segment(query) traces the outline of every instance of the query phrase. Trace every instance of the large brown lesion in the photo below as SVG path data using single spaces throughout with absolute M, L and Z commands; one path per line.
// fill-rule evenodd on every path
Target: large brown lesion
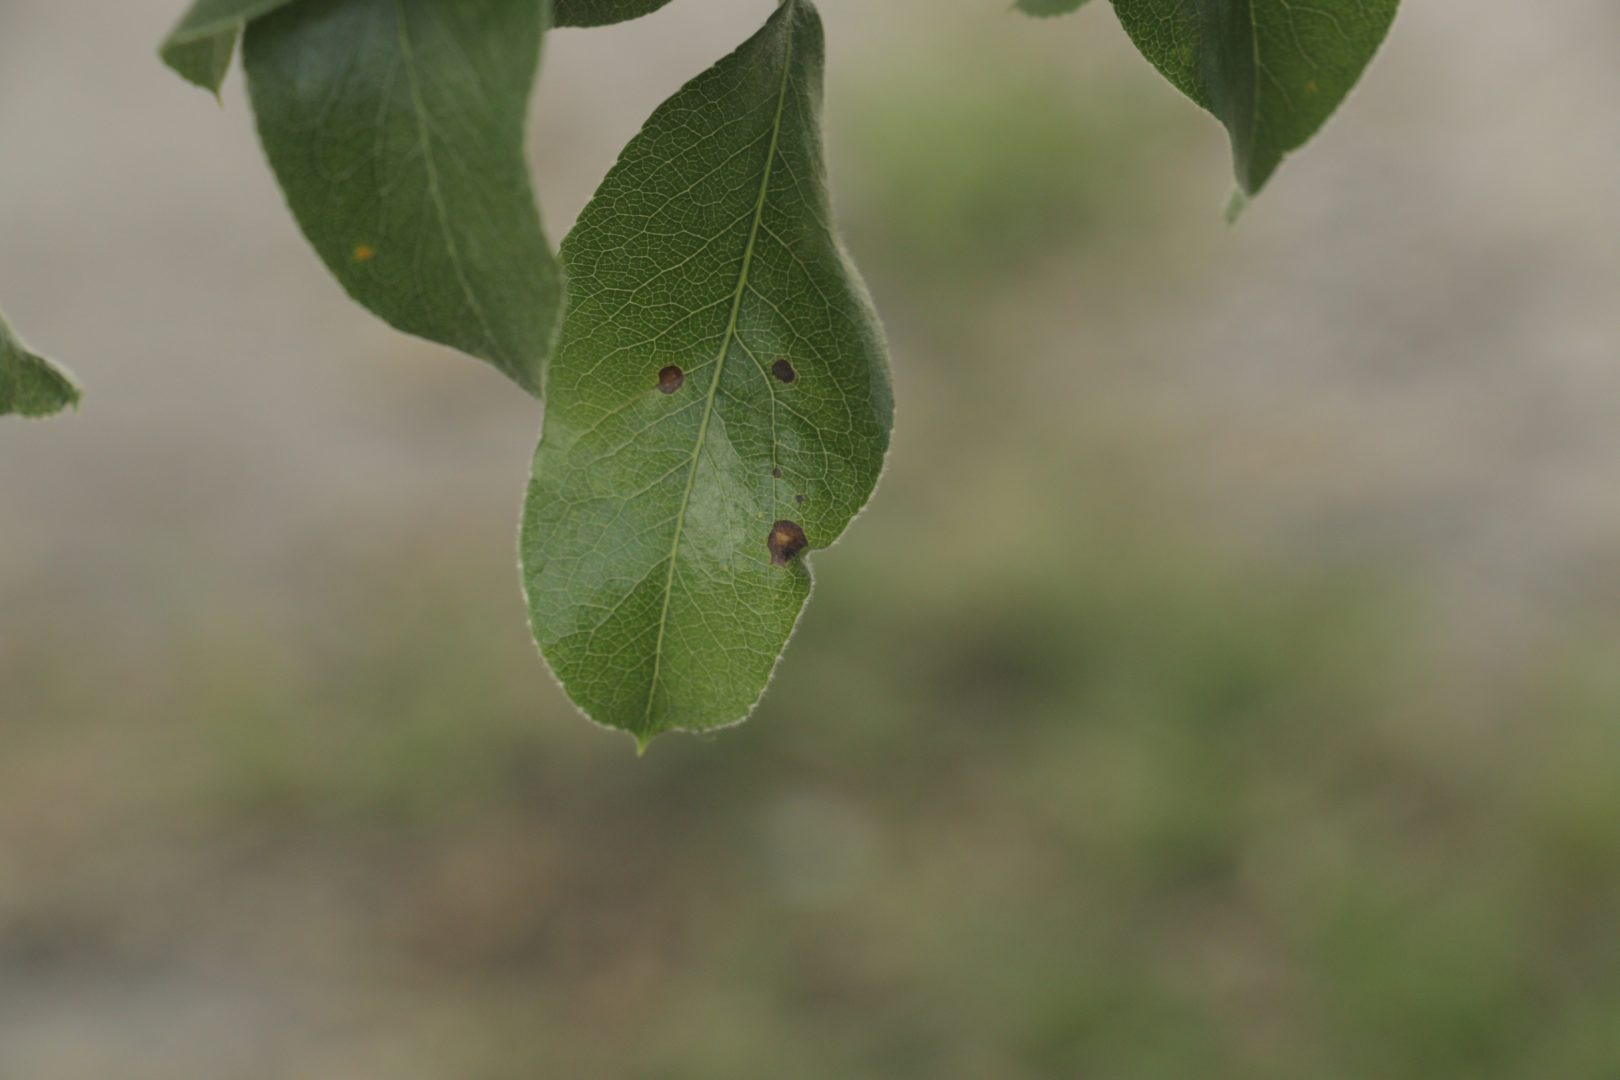
M 790 520 L 779 520 L 772 525 L 767 541 L 773 565 L 786 566 L 809 545 L 801 524 Z

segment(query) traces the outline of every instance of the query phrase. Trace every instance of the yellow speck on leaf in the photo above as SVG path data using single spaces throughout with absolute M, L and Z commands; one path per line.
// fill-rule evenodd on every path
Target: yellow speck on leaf
M 1304 88 L 1307 93 L 1317 93 L 1319 90 L 1319 86 L 1315 80 L 1311 80 L 1306 83 Z
M 353 257 L 354 261 L 358 263 L 365 263 L 370 261 L 376 256 L 376 249 L 370 245 L 362 244 L 354 248 Z

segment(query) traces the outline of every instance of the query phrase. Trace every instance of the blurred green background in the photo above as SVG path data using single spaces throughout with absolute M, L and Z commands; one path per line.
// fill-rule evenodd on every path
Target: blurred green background
M 817 593 L 771 692 L 752 723 L 714 739 L 661 738 L 645 757 L 571 712 L 529 646 L 513 563 L 516 516 L 539 415 L 491 371 L 391 333 L 346 302 L 298 238 L 258 156 L 237 79 L 222 111 L 160 70 L 151 54 L 180 0 L 81 5 L 13 0 L 0 8 L 0 298 L 33 342 L 70 362 L 90 391 L 77 419 L 0 427 L 0 1076 L 7 1080 L 570 1078 L 1617 1078 L 1620 1074 L 1620 145 L 1620 14 L 1610 0 L 1478 12 L 1465 0 L 1409 4 L 1362 91 L 1233 230 L 1220 220 L 1229 174 L 1223 135 L 1136 58 L 1101 1 L 1072 19 L 1034 23 L 993 0 L 823 0 L 833 51 L 829 116 L 839 214 L 893 336 L 901 415 L 889 473 L 873 506 L 836 549 L 816 556 Z M 552 231 L 559 236 L 646 112 L 747 33 L 769 7 L 756 0 L 684 0 L 633 26 L 553 36 L 532 147 Z

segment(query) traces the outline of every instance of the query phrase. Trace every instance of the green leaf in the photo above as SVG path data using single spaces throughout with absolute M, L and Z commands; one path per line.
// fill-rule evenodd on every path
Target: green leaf
M 243 56 L 262 142 L 297 221 L 325 263 L 353 298 L 400 330 L 454 347 L 490 362 L 531 393 L 538 394 L 561 303 L 561 275 L 542 228 L 524 153 L 526 113 L 551 9 L 547 0 L 303 0 L 248 24 Z
M 1308 4 L 1285 0 L 1114 0 L 1115 12 L 1141 51 L 1171 82 L 1224 123 L 1231 136 L 1238 182 L 1245 195 L 1257 194 L 1286 155 L 1308 141 L 1343 101 L 1383 41 L 1394 17 L 1399 0 L 1322 0 Z
M 53 415 L 69 407 L 77 408 L 81 397 L 80 387 L 69 374 L 48 360 L 31 352 L 16 337 L 0 315 L 0 416 L 13 415 L 38 418 Z
M 1015 7 L 1026 14 L 1038 17 L 1048 17 L 1072 13 L 1078 10 L 1088 0 L 1015 0 Z
M 671 0 L 555 0 L 555 25 L 562 27 L 596 27 L 635 19 L 652 13 L 667 5 Z
M 186 80 L 217 95 L 229 69 L 242 28 L 250 21 L 286 4 L 292 0 L 197 0 L 161 46 L 160 55 L 164 62 Z
M 548 381 L 548 406 L 523 520 L 522 552 L 534 637 L 571 697 L 591 718 L 647 741 L 663 730 L 711 730 L 744 719 L 761 695 L 811 591 L 807 552 L 833 544 L 868 500 L 881 471 L 892 425 L 892 395 L 885 344 L 869 300 L 831 229 L 820 128 L 824 42 L 820 19 L 809 0 L 787 0 L 755 37 L 661 105 L 626 150 L 562 247 L 572 298 Z

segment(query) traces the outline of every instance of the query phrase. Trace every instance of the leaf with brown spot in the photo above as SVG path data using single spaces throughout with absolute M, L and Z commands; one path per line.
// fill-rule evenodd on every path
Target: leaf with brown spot
M 571 299 L 548 379 L 544 433 L 536 455 L 522 533 L 524 572 L 535 639 L 574 702 L 598 722 L 628 731 L 642 742 L 667 730 L 710 730 L 745 718 L 759 699 L 810 593 L 809 553 L 838 539 L 869 497 L 882 468 L 893 415 L 886 349 L 866 295 L 831 229 L 821 141 L 823 34 L 810 0 L 786 0 L 756 36 L 662 105 L 627 148 L 563 246 Z M 684 391 L 669 396 L 648 375 L 670 364 L 683 369 Z M 780 361 L 795 373 L 790 387 L 774 369 Z

